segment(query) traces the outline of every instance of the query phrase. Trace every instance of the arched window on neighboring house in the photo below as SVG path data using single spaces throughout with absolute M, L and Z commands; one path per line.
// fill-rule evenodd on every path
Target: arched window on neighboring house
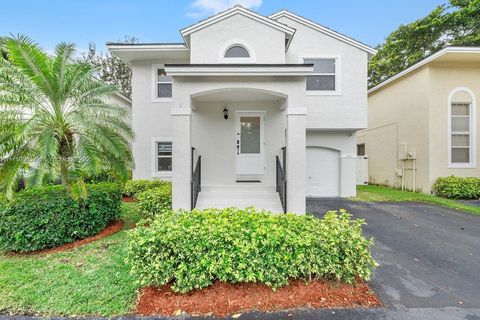
M 244 47 L 240 45 L 232 45 L 234 46 L 230 46 L 226 51 L 224 57 L 227 58 L 250 58 L 250 55 L 247 49 Z
M 466 88 L 457 88 L 450 93 L 449 97 L 448 134 L 448 163 L 450 168 L 471 168 L 476 167 L 476 103 L 474 93 L 470 90 Z

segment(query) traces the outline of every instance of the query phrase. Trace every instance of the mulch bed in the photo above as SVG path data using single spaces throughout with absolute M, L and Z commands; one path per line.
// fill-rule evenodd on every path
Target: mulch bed
M 301 280 L 294 280 L 287 286 L 278 289 L 274 291 L 265 285 L 253 283 L 233 284 L 218 282 L 207 288 L 184 294 L 175 293 L 170 289 L 170 285 L 159 287 L 149 287 L 141 290 L 136 312 L 140 315 L 165 315 L 163 316 L 186 314 L 194 315 L 219 316 L 225 316 L 253 310 L 262 311 L 274 311 L 306 307 L 313 308 L 345 308 L 368 307 L 382 307 L 382 303 L 365 282 L 358 280 L 354 286 L 326 280 L 315 280 L 307 283 Z
M 57 247 L 39 250 L 26 253 L 10 253 L 7 255 L 14 256 L 24 256 L 42 254 L 47 254 L 64 251 L 95 241 L 105 238 L 118 232 L 123 229 L 125 223 L 121 220 L 117 220 L 108 226 L 97 234 L 74 242 L 62 245 Z
M 137 201 L 134 197 L 124 196 L 122 199 L 123 202 L 135 202 Z

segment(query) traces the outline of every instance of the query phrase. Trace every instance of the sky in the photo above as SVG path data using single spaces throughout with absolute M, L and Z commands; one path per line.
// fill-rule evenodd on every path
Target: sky
M 237 4 L 242 5 L 264 15 L 269 15 L 284 8 L 374 47 L 383 42 L 386 36 L 400 25 L 411 22 L 424 16 L 447 0 L 300 0 L 281 1 L 277 0 L 17 0 L 13 1 L 1 0 L 0 35 L 25 34 L 37 42 L 47 51 L 52 51 L 56 44 L 62 41 L 72 42 L 76 44 L 79 51 L 86 51 L 90 42 L 95 42 L 99 51 L 106 51 L 105 42 L 122 40 L 126 36 L 136 37 L 142 42 L 183 42 L 179 30 L 211 15 Z

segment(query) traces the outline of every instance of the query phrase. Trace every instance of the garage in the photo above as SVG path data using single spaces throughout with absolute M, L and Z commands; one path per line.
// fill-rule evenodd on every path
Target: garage
M 338 197 L 340 194 L 340 187 L 339 183 L 340 177 L 340 152 L 332 149 L 319 147 L 307 147 L 306 185 L 306 193 L 307 197 Z

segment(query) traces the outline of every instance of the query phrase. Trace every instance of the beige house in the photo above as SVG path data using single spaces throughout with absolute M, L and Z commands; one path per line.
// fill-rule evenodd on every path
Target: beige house
M 357 148 L 359 155 L 368 155 L 369 182 L 413 189 L 427 193 L 431 192 L 433 184 L 438 177 L 453 175 L 460 176 L 480 176 L 480 169 L 477 164 L 480 154 L 477 129 L 480 123 L 477 118 L 478 108 L 476 101 L 480 98 L 480 47 L 447 47 L 369 90 L 368 95 L 368 129 L 357 132 Z

